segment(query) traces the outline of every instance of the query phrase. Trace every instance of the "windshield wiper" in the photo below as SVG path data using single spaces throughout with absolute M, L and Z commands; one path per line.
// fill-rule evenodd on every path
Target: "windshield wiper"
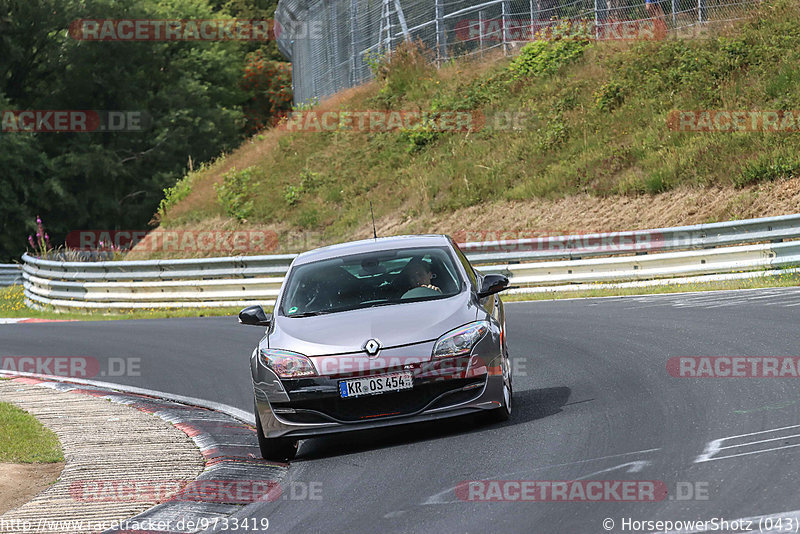
M 310 312 L 306 312 L 298 314 L 287 315 L 287 317 L 294 318 L 310 317 L 325 314 L 331 312 L 323 311 L 314 311 Z

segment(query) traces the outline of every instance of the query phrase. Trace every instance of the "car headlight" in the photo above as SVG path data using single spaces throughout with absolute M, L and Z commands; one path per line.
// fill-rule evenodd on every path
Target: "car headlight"
M 316 376 L 316 372 L 309 358 L 301 354 L 290 351 L 277 349 L 261 349 L 262 362 L 271 369 L 281 378 L 296 378 L 312 376 Z
M 489 330 L 489 323 L 486 321 L 477 321 L 463 326 L 449 332 L 440 337 L 435 344 L 433 349 L 432 356 L 438 358 L 444 358 L 465 355 L 470 353 L 476 344 Z

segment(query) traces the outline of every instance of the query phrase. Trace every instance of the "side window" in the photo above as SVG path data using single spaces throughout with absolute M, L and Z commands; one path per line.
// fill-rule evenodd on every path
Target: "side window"
M 456 243 L 451 241 L 451 242 L 459 260 L 462 264 L 473 287 L 477 290 L 478 286 L 477 281 L 477 277 L 471 265 L 466 257 L 457 245 Z

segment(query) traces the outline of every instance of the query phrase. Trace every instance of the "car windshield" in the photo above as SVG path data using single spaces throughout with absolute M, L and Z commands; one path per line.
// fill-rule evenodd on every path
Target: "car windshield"
M 280 314 L 291 317 L 301 317 L 369 307 L 444 298 L 458 294 L 462 288 L 462 280 L 447 249 L 432 247 L 373 252 L 319 261 L 297 266 L 291 272 L 280 308 Z

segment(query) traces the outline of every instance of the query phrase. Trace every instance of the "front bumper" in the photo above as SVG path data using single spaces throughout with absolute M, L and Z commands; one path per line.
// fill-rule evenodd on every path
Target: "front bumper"
M 293 380 L 281 380 L 266 366 L 257 361 L 254 368 L 254 393 L 257 413 L 266 438 L 288 437 L 301 438 L 426 421 L 469 414 L 500 407 L 503 397 L 503 378 L 499 350 L 490 359 L 473 355 L 451 361 L 458 372 L 430 372 L 430 367 L 423 364 L 414 369 L 414 387 L 408 390 L 348 399 L 340 399 L 338 381 L 349 377 L 325 376 Z M 395 370 L 383 370 L 373 374 L 384 374 Z

